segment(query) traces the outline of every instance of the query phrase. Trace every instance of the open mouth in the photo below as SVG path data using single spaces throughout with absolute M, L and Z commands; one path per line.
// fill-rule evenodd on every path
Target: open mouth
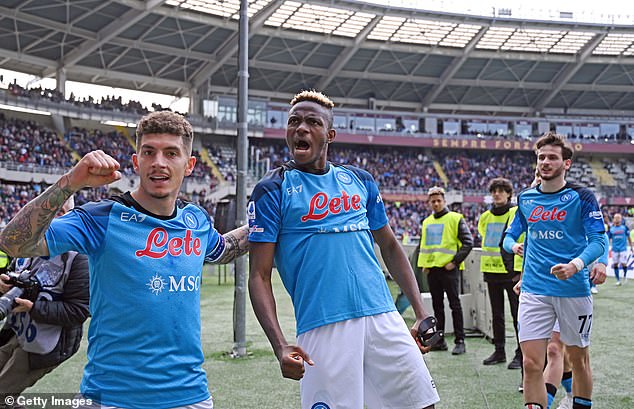
M 310 145 L 305 141 L 296 141 L 295 144 L 295 150 L 298 151 L 305 151 L 309 149 L 310 147 Z
M 154 182 L 163 182 L 169 180 L 169 178 L 168 176 L 160 175 L 153 175 L 155 176 L 150 176 L 150 180 Z

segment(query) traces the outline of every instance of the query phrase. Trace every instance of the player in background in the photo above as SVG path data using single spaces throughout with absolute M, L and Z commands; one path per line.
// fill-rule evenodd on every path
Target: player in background
M 201 344 L 200 287 L 204 257 L 213 262 L 226 263 L 247 251 L 248 227 L 244 226 L 222 236 L 214 229 L 210 216 L 200 207 L 177 199 L 184 178 L 193 172 L 196 160 L 192 155 L 193 128 L 181 115 L 166 111 L 151 113 L 141 118 L 136 130 L 137 152 L 131 156 L 134 168 L 141 180 L 135 191 L 78 207 L 60 218 L 53 219 L 67 198 L 80 189 L 105 185 L 120 179 L 119 162 L 102 151 L 94 151 L 87 154 L 54 184 L 20 210 L 0 234 L 0 248 L 13 257 L 54 256 L 71 250 L 88 255 L 90 267 L 90 309 L 92 316 L 88 332 L 87 362 L 80 388 L 81 395 L 92 401 L 92 407 L 103 405 L 122 408 L 154 409 L 169 408 L 210 409 L 213 405 L 202 366 L 204 358 Z
M 587 265 L 601 256 L 605 249 L 603 218 L 595 196 L 587 189 L 565 181 L 565 176 L 572 163 L 573 150 L 563 136 L 548 132 L 536 142 L 537 169 L 541 177 L 541 184 L 519 194 L 517 215 L 508 229 L 503 243 L 505 250 L 524 255 L 525 260 L 521 288 L 519 314 L 520 341 L 524 359 L 524 395 L 525 407 L 531 409 L 542 409 L 547 407 L 547 395 L 543 374 L 548 341 L 551 336 L 555 321 L 559 322 L 562 342 L 567 345 L 573 369 L 573 409 L 582 409 L 592 407 L 592 375 L 589 359 L 589 349 L 592 320 L 592 303 Z M 516 242 L 522 232 L 526 232 L 526 240 L 523 245 Z
M 336 132 L 333 128 L 333 102 L 320 92 L 304 90 L 293 98 L 288 116 L 286 141 L 293 159 L 268 173 L 255 187 L 247 211 L 250 229 L 250 267 L 249 290 L 254 311 L 272 346 L 284 377 L 300 381 L 302 409 L 361 408 L 377 409 L 389 407 L 407 409 L 433 408 L 439 397 L 421 353 L 430 350 L 414 339 L 417 329 L 427 318 L 410 263 L 403 249 L 391 230 L 377 185 L 369 173 L 356 167 L 337 165 L 327 160 L 328 147 L 335 140 Z M 296 320 L 296 346 L 287 341 L 279 325 L 271 282 L 273 261 L 293 302 Z M 416 321 L 410 331 L 396 310 L 383 273 L 374 252 L 374 241 L 378 244 L 389 272 L 408 297 L 416 316 Z
M 634 252 L 629 230 L 623 221 L 621 213 L 615 213 L 613 216 L 613 222 L 608 231 L 608 235 L 612 251 L 612 265 L 616 280 L 616 285 L 618 286 L 627 282 L 628 259 L 628 249 L 627 245 L 629 244 L 630 252 Z M 620 280 L 619 271 L 619 266 L 623 271 L 623 281 Z

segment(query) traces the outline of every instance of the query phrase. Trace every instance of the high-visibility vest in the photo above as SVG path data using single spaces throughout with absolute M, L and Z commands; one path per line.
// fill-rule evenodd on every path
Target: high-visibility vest
M 0 251 L 0 269 L 6 269 L 9 264 L 9 259 L 8 255 L 1 250 Z
M 519 272 L 523 272 L 523 262 L 524 260 L 522 256 L 515 254 L 514 257 L 514 271 Z M 517 212 L 518 207 L 515 206 L 510 209 L 511 214 L 508 223 L 510 225 L 515 217 Z M 525 233 L 523 232 L 516 241 L 518 243 L 524 243 L 525 239 Z
M 480 263 L 480 271 L 488 273 L 507 273 L 500 251 L 500 241 L 510 218 L 512 213 L 514 215 L 518 207 L 514 207 L 502 215 L 495 215 L 489 209 L 481 215 L 478 222 L 478 231 L 482 239 Z
M 422 226 L 420 245 L 418 260 L 418 267 L 428 268 L 433 267 L 442 267 L 452 261 L 457 251 L 462 247 L 462 243 L 458 240 L 459 224 L 464 215 L 451 211 L 441 217 L 436 219 L 432 214 L 423 221 Z M 464 268 L 464 262 L 459 267 L 462 271 Z

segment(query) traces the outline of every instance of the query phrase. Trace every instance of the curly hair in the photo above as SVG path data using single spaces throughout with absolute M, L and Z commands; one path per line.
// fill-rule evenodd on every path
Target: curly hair
M 143 135 L 150 134 L 166 134 L 180 136 L 185 147 L 188 153 L 191 154 L 194 135 L 192 126 L 182 115 L 169 111 L 157 111 L 143 116 L 138 122 L 136 130 L 136 145 L 138 150 Z

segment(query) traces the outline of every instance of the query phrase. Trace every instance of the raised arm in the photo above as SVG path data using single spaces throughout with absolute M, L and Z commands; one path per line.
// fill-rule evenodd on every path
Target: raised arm
M 0 248 L 12 257 L 48 256 L 48 247 L 44 235 L 51 222 L 68 198 L 77 191 L 85 187 L 94 187 L 108 184 L 120 179 L 119 164 L 115 159 L 101 151 L 93 151 L 85 155 L 69 172 L 65 174 L 54 184 L 20 210 L 0 233 Z

